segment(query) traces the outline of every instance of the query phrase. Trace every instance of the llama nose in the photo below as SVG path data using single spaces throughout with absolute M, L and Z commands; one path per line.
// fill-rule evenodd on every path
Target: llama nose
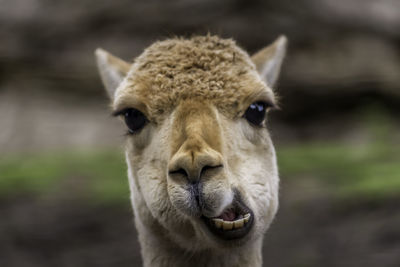
M 189 149 L 184 144 L 172 158 L 169 165 L 168 169 L 170 177 L 183 177 L 187 179 L 191 183 L 196 183 L 206 175 L 211 173 L 211 171 L 217 171 L 223 168 L 222 159 L 220 153 L 208 147 L 201 149 Z
M 185 168 L 179 168 L 177 169 L 173 168 L 169 171 L 169 175 L 172 176 L 180 175 L 186 178 L 192 184 L 197 184 L 198 182 L 206 171 L 210 170 L 216 170 L 221 168 L 224 166 L 221 164 L 214 166 L 207 166 L 209 165 L 204 166 L 198 171 L 197 169 Z

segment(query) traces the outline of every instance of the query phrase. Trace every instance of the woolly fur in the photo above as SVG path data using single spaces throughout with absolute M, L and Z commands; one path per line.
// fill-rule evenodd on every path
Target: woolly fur
M 263 235 L 274 218 L 278 205 L 278 186 L 279 182 L 275 151 L 266 127 L 252 125 L 242 116 L 253 101 L 264 101 L 273 105 L 275 101 L 274 93 L 264 82 L 250 56 L 235 44 L 233 40 L 208 35 L 186 39 L 176 38 L 154 43 L 136 58 L 125 78 L 112 96 L 114 112 L 134 107 L 144 113 L 148 120 L 146 126 L 139 132 L 127 137 L 126 155 L 132 202 L 145 266 L 262 266 L 261 250 Z M 207 229 L 200 216 L 217 217 L 232 201 L 234 192 L 239 192 L 242 200 L 254 213 L 254 226 L 247 235 L 239 240 L 221 240 Z M 197 204 L 189 189 L 193 182 L 201 182 L 201 204 Z M 107 69 L 102 69 L 106 64 L 106 52 L 99 51 L 101 75 L 107 75 Z M 125 63 L 113 58 L 121 66 L 114 66 L 114 73 L 124 68 Z M 179 168 L 185 170 L 188 176 L 172 173 Z M 102 79 L 113 85 L 113 75 Z M 204 166 L 219 166 L 202 170 Z

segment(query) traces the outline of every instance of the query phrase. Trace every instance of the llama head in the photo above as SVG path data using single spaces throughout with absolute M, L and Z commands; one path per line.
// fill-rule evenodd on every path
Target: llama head
M 130 64 L 119 59 L 100 49 L 95 52 L 102 80 L 112 100 L 112 106 L 115 115 L 120 116 L 127 126 L 126 157 L 133 204 L 137 227 L 145 227 L 148 231 L 165 236 L 183 248 L 189 250 L 238 246 L 260 239 L 275 215 L 278 204 L 278 175 L 275 152 L 266 125 L 266 112 L 277 105 L 271 86 L 276 82 L 285 51 L 286 38 L 282 37 L 251 57 L 231 40 L 221 39 L 215 36 L 205 36 L 188 39 L 171 39 L 153 44 Z

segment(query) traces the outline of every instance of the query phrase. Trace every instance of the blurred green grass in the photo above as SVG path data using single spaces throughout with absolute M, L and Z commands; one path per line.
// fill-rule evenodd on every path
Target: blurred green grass
M 399 149 L 392 145 L 384 143 L 365 144 L 357 146 L 351 146 L 343 144 L 323 143 L 313 143 L 311 144 L 304 144 L 291 147 L 284 147 L 278 150 L 278 157 L 281 175 L 290 179 L 296 179 L 296 176 L 308 176 L 321 182 L 325 185 L 329 186 L 328 190 L 338 197 L 358 197 L 379 198 L 391 196 L 400 193 L 400 153 Z
M 0 159 L 0 196 L 10 196 L 23 193 L 28 193 L 38 195 L 44 195 L 50 193 L 56 193 L 68 190 L 73 190 L 72 194 L 79 194 L 90 200 L 113 203 L 125 201 L 129 196 L 128 184 L 126 176 L 126 166 L 122 152 L 110 150 L 106 151 L 76 152 L 61 152 L 21 156 L 17 156 Z
M 349 146 L 344 144 L 324 143 L 316 143 L 300 144 L 278 148 L 278 159 L 281 177 L 290 180 L 306 176 L 312 177 L 327 186 L 329 190 L 339 197 L 384 197 L 400 193 L 400 152 L 397 147 L 384 142 L 354 146 Z M 17 157 L 2 159 L 0 163 L 0 192 L 1 196 L 25 193 L 31 193 L 40 195 L 59 190 L 65 190 L 65 187 L 81 192 L 91 200 L 105 202 L 125 202 L 129 196 L 125 161 L 122 153 L 115 151 L 93 151 L 82 153 L 74 152 Z
M 340 198 L 357 198 L 380 199 L 400 195 L 400 151 L 397 119 L 391 116 L 380 106 L 371 106 L 352 114 L 355 126 L 363 129 L 358 131 L 357 138 L 346 141 L 321 141 L 299 144 L 292 146 L 281 147 L 277 150 L 281 176 L 290 180 L 306 176 L 316 180 L 324 185 L 333 196 Z
M 334 196 L 340 198 L 352 197 L 357 198 L 379 199 L 393 196 L 400 193 L 400 150 L 393 126 L 396 122 L 376 110 L 372 110 L 363 115 L 363 133 L 367 133 L 369 137 L 361 142 L 347 141 L 317 141 L 306 143 L 287 144 L 277 148 L 278 161 L 281 178 L 289 182 L 298 181 L 305 177 L 314 179 Z M 48 194 L 68 193 L 82 196 L 96 202 L 111 203 L 128 203 L 129 193 L 124 155 L 122 151 L 108 150 L 106 151 L 68 152 L 42 153 L 20 156 L 4 156 L 0 158 L 0 197 L 16 195 L 26 193 L 42 196 Z

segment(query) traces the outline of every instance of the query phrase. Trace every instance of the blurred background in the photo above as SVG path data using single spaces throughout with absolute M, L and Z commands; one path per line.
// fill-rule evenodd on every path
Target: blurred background
M 281 206 L 277 217 L 266 236 L 264 244 L 264 266 L 286 267 L 319 266 L 400 266 L 400 0 L 305 0 L 300 1 L 240 0 L 151 0 L 143 1 L 123 0 L 105 1 L 83 0 L 56 1 L 42 0 L 0 0 L 0 266 L 14 267 L 53 266 L 141 266 L 141 259 L 130 205 L 123 151 L 124 126 L 109 115 L 108 100 L 98 76 L 93 54 L 94 48 L 101 47 L 126 60 L 131 60 L 153 42 L 177 35 L 182 36 L 210 33 L 237 40 L 238 44 L 252 53 L 270 43 L 281 33 L 289 38 L 289 50 L 278 87 L 282 111 L 270 113 L 269 124 L 277 150 L 281 179 Z

